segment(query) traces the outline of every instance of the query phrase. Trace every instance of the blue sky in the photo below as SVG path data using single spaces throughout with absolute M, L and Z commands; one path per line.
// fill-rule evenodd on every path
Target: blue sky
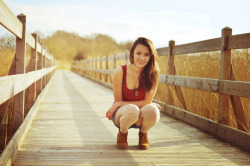
M 119 42 L 130 40 L 134 40 L 140 36 L 144 36 L 150 38 L 157 48 L 167 46 L 169 40 L 175 40 L 177 45 L 187 43 L 214 38 L 220 37 L 222 28 L 228 26 L 233 29 L 233 34 L 250 33 L 250 0 L 125 0 L 46 0 L 37 1 L 35 0 L 3 0 L 15 15 L 23 13 L 27 16 L 27 30 L 30 32 L 39 31 L 46 35 L 50 35 L 57 30 L 63 30 L 76 33 L 82 36 L 88 36 L 94 33 L 101 33 L 109 35 Z M 4 29 L 0 28 L 1 33 L 4 34 Z

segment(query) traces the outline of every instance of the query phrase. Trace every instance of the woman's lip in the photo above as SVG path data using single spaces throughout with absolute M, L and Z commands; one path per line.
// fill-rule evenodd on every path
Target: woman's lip
M 138 61 L 139 64 L 144 64 L 146 62 L 140 62 Z

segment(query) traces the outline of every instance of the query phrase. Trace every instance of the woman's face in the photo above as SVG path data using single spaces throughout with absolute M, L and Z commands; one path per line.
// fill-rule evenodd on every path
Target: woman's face
M 138 44 L 135 49 L 134 52 L 134 65 L 138 67 L 145 67 L 149 61 L 150 59 L 150 52 L 148 48 L 148 47 L 145 46 L 141 44 Z

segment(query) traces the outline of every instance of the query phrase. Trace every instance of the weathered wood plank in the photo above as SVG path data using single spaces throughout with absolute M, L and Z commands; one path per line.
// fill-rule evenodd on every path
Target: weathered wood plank
M 26 41 L 29 46 L 34 49 L 35 47 L 35 39 L 34 38 L 30 33 L 26 32 Z
M 159 82 L 171 85 L 179 86 L 183 87 L 190 88 L 207 91 L 215 92 L 219 92 L 219 79 L 204 78 L 194 77 L 179 76 L 171 75 L 164 75 L 162 74 L 161 73 Z
M 11 32 L 16 36 L 20 38 L 22 38 L 23 25 L 22 24 L 12 12 L 6 5 L 2 0 L 0 2 L 0 24 L 4 26 L 5 28 Z
M 169 49 L 168 51 L 169 47 L 162 47 L 164 48 L 160 48 L 156 49 L 158 54 L 158 56 L 168 56 L 169 54 Z
M 235 35 L 229 36 L 228 41 L 228 48 L 231 49 L 245 49 L 250 48 L 250 33 L 246 33 L 246 34 Z
M 24 74 L 13 75 L 9 76 L 5 76 L 0 78 L 0 89 L 1 93 L 0 100 L 0 104 L 1 104 L 7 100 L 20 92 L 24 90 L 28 87 L 33 83 L 41 78 L 45 75 L 55 70 L 55 67 L 51 67 L 51 68 L 44 69 L 31 72 Z
M 186 44 L 180 45 L 176 45 L 173 51 L 174 56 L 175 55 L 191 53 L 205 52 L 212 51 L 216 51 L 220 50 L 221 38 L 214 38 L 216 39 L 211 39 L 197 42 Z
M 242 97 L 250 98 L 250 82 L 233 81 L 225 80 L 220 80 L 219 87 L 219 92 L 222 93 L 230 95 L 234 95 Z

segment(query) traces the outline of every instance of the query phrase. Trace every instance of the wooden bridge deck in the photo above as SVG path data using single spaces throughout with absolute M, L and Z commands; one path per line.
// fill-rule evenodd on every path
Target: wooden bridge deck
M 149 137 L 151 149 L 144 151 L 137 148 L 138 140 L 138 129 L 133 129 L 129 130 L 128 142 L 129 146 L 129 150 L 120 150 L 115 148 L 117 130 L 112 123 L 105 117 L 105 113 L 113 101 L 112 91 L 88 80 L 69 71 L 56 71 L 56 72 L 46 96 L 42 102 L 35 118 L 18 152 L 14 161 L 14 165 L 92 165 L 130 165 L 151 165 L 210 165 L 250 165 L 250 154 L 219 140 L 212 136 L 204 133 L 199 130 L 181 122 L 162 114 L 159 122 L 149 133 Z

